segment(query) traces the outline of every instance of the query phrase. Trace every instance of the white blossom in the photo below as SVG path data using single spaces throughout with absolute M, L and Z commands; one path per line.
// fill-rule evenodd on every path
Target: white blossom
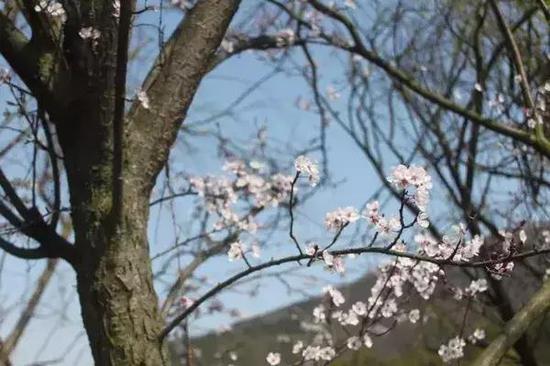
M 234 52 L 234 42 L 230 40 L 226 39 L 223 39 L 221 43 L 221 47 L 226 53 L 230 53 L 229 54 Z
M 310 243 L 306 246 L 305 252 L 307 255 L 314 256 L 317 251 L 318 245 L 315 243 Z
M 79 32 L 79 36 L 83 39 L 89 39 L 93 41 L 98 40 L 101 36 L 101 32 L 97 29 L 93 27 L 82 27 Z
M 261 256 L 261 249 L 259 245 L 257 244 L 253 244 L 251 248 L 252 250 L 252 255 L 256 258 L 260 258 Z
M 438 351 L 439 356 L 442 358 L 443 362 L 448 363 L 454 360 L 461 359 L 464 355 L 463 349 L 466 344 L 463 338 L 457 337 L 453 338 L 446 344 L 441 345 Z
M 520 230 L 519 234 L 519 238 L 522 243 L 525 244 L 527 240 L 527 236 L 524 230 Z
M 318 305 L 313 309 L 313 313 L 314 321 L 317 323 L 321 323 L 325 321 L 326 320 L 326 316 L 325 309 L 323 305 Z
M 137 98 L 141 105 L 144 109 L 150 109 L 150 102 L 149 98 L 147 94 L 144 90 L 139 89 L 137 93 Z
M 474 330 L 474 331 L 468 338 L 469 341 L 474 344 L 481 340 L 485 339 L 486 335 L 485 330 L 478 328 Z
M 360 217 L 356 209 L 352 207 L 347 207 L 343 208 L 339 208 L 334 211 L 327 213 L 325 217 L 325 227 L 329 230 L 336 231 L 340 229 L 345 225 L 357 221 Z
M 171 2 L 173 6 L 179 7 L 180 9 L 187 10 L 191 9 L 193 6 L 193 1 L 189 0 L 172 0 Z
M 362 342 L 360 338 L 356 336 L 351 336 L 353 337 L 348 338 L 346 344 L 347 342 L 347 347 L 352 350 L 359 350 L 362 346 Z
M 53 0 L 41 0 L 34 8 L 35 12 L 43 12 L 47 14 L 53 18 L 57 18 L 63 23 L 65 23 L 67 16 L 65 10 L 60 2 Z
M 359 301 L 352 305 L 352 309 L 357 315 L 361 316 L 365 316 L 367 313 L 367 307 L 365 303 L 361 301 Z
M 302 341 L 298 341 L 293 345 L 292 352 L 294 354 L 298 354 L 303 349 L 304 345 Z
M 329 100 L 334 101 L 335 101 L 341 98 L 341 94 L 337 92 L 333 85 L 329 85 L 326 90 L 327 96 Z
M 229 261 L 232 261 L 240 259 L 243 257 L 243 250 L 244 252 L 243 244 L 239 241 L 238 241 L 231 244 L 227 254 L 228 254 Z
M 271 352 L 267 355 L 266 360 L 270 366 L 274 366 L 279 365 L 281 361 L 281 357 L 280 353 L 275 353 Z
M 373 344 L 372 340 L 368 334 L 364 334 L 363 338 L 363 342 L 366 348 L 372 348 Z
M 344 3 L 345 6 L 351 9 L 356 9 L 356 3 L 355 1 L 357 0 L 345 0 Z
M 295 169 L 299 172 L 304 174 L 308 177 L 310 184 L 312 187 L 317 185 L 319 181 L 319 171 L 317 163 L 305 156 L 301 154 L 295 161 Z
M 113 3 L 113 17 L 118 18 L 120 17 L 120 0 L 114 0 Z
M 409 321 L 414 324 L 415 323 L 420 319 L 420 313 L 419 309 L 414 309 L 410 311 L 408 315 Z
M 334 256 L 327 251 L 323 251 L 322 254 L 323 260 L 328 267 L 333 266 L 334 262 Z
M 296 40 L 296 35 L 293 29 L 289 28 L 286 28 L 281 30 L 277 33 L 275 37 L 276 39 L 276 43 L 277 47 L 282 47 L 294 44 Z
M 324 293 L 329 295 L 334 305 L 337 307 L 341 305 L 345 302 L 345 299 L 341 292 L 332 286 L 327 286 L 322 289 Z
M 477 294 L 477 293 L 481 293 L 487 290 L 488 286 L 487 281 L 485 279 L 481 279 L 477 280 L 472 280 L 467 290 L 468 293 L 473 296 Z

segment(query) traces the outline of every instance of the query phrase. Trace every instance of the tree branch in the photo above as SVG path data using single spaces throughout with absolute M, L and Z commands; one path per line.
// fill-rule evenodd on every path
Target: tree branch
M 135 6 L 135 1 L 122 1 L 120 4 L 120 12 L 118 28 L 117 57 L 115 80 L 115 99 L 113 129 L 113 179 L 112 200 L 113 204 L 112 209 L 114 222 L 115 226 L 121 223 L 118 221 L 122 219 L 123 201 L 123 164 L 124 156 L 123 152 L 124 128 L 124 118 L 126 94 L 126 86 L 128 59 L 129 43 L 132 14 Z
M 529 301 L 507 324 L 504 332 L 495 339 L 477 358 L 472 364 L 474 366 L 493 366 L 497 365 L 505 354 L 528 329 L 531 324 L 538 318 L 550 309 L 550 280 L 546 280 L 542 287 Z
M 148 96 L 150 103 L 149 108 L 135 102 L 128 113 L 128 120 L 134 127 L 128 138 L 131 146 L 129 154 L 143 163 L 135 175 L 143 177 L 145 184 L 151 186 L 158 173 L 164 165 L 182 122 L 204 75 L 208 72 L 210 63 L 223 38 L 231 20 L 239 5 L 241 0 L 200 0 L 187 14 L 175 31 L 159 56 L 141 88 Z M 141 169 L 144 165 L 148 169 Z
M 47 251 L 40 247 L 31 249 L 23 248 L 17 246 L 7 241 L 0 237 L 0 249 L 4 250 L 9 254 L 21 259 L 43 259 L 49 257 Z
M 168 324 L 159 336 L 162 340 L 174 329 L 203 303 L 221 291 L 253 273 L 284 264 L 303 260 L 322 259 L 322 252 L 319 251 L 312 255 L 303 254 L 276 259 L 254 266 L 251 266 L 220 283 L 208 291 L 172 320 Z M 375 253 L 407 258 L 420 261 L 424 261 L 440 265 L 448 265 L 465 268 L 483 268 L 490 265 L 523 259 L 534 256 L 550 253 L 550 249 L 538 251 L 530 251 L 501 259 L 495 260 L 482 260 L 475 262 L 466 262 L 428 257 L 421 255 L 379 247 L 365 246 L 367 247 L 354 248 L 331 251 L 330 254 L 337 256 L 342 256 L 350 254 L 356 254 Z
M 36 47 L 13 23 L 6 15 L 0 12 L 0 53 L 29 88 L 40 104 L 50 113 L 58 109 L 58 105 L 47 81 L 51 82 L 51 75 L 44 75 L 52 70 L 42 68 L 40 70 L 41 57 L 40 53 Z
M 53 275 L 58 262 L 59 261 L 53 259 L 48 261 L 47 265 L 44 269 L 37 281 L 35 289 L 31 296 L 12 331 L 1 346 L 1 351 L 4 356 L 8 356 L 13 352 L 26 328 L 33 316 L 40 300 L 49 282 Z

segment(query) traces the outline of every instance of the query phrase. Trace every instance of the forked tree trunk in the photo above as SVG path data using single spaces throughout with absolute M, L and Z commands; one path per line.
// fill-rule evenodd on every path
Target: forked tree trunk
M 65 82 L 58 91 L 62 107 L 48 110 L 50 118 L 55 124 L 59 142 L 63 152 L 75 238 L 76 257 L 73 264 L 77 273 L 77 285 L 83 318 L 96 366 L 162 366 L 169 362 L 160 337 L 163 324 L 154 287 L 147 235 L 150 196 L 156 177 L 165 164 L 187 110 L 203 77 L 208 71 L 229 24 L 241 0 L 200 0 L 186 15 L 171 37 L 142 86 L 150 98 L 150 108 L 133 103 L 124 120 L 124 131 L 120 151 L 123 166 L 114 168 L 114 152 L 115 101 L 125 98 L 124 91 L 115 99 L 115 94 L 124 83 L 119 80 L 119 88 L 115 87 L 116 76 L 121 74 L 121 62 L 116 55 L 119 24 L 113 14 L 113 2 L 82 2 L 81 14 L 94 14 L 88 20 L 101 31 L 101 39 L 95 46 L 77 36 L 80 24 L 73 24 L 70 16 L 65 26 L 64 46 L 68 68 L 63 74 Z

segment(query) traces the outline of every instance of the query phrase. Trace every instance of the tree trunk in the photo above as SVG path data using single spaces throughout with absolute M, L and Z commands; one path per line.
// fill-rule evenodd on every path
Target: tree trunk
M 143 198 L 125 213 L 124 229 L 119 232 L 105 233 L 100 226 L 89 243 L 80 243 L 91 251 L 84 255 L 78 269 L 78 290 L 84 323 L 89 339 L 96 365 L 166 365 L 166 358 L 159 336 L 163 323 L 158 311 L 158 300 L 153 288 L 146 233 L 147 203 Z M 97 254 L 97 248 L 101 248 L 102 255 Z
M 59 139 L 64 153 L 71 204 L 71 212 L 75 235 L 75 247 L 79 255 L 74 266 L 77 273 L 77 286 L 84 324 L 88 337 L 95 364 L 99 366 L 120 366 L 125 365 L 155 366 L 167 364 L 167 358 L 159 336 L 163 323 L 158 308 L 158 300 L 153 287 L 147 235 L 147 227 L 149 212 L 149 199 L 153 184 L 152 180 L 145 180 L 140 173 L 144 168 L 132 163 L 125 148 L 123 167 L 123 203 L 121 211 L 113 210 L 113 200 L 112 97 L 107 93 L 99 93 L 92 89 L 89 95 L 70 107 L 65 118 L 57 123 Z M 96 90 L 112 90 L 107 87 L 101 87 Z
M 158 308 L 158 300 L 153 287 L 147 232 L 151 183 L 144 184 L 129 163 L 124 163 L 124 187 L 122 212 L 113 212 L 112 207 L 112 151 L 104 141 L 110 133 L 101 134 L 101 141 L 95 141 L 94 133 L 84 130 L 81 136 L 71 136 L 70 141 L 65 141 L 66 162 L 71 198 L 72 215 L 75 232 L 75 245 L 79 254 L 76 266 L 78 291 L 83 319 L 96 365 L 106 366 L 135 365 L 164 365 L 167 361 L 159 336 L 163 323 Z

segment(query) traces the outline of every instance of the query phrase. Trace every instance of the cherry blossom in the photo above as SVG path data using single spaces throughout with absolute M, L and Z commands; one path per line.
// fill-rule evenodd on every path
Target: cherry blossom
M 293 345 L 292 352 L 294 354 L 298 354 L 303 349 L 304 345 L 302 341 L 298 341 Z
M 357 315 L 361 316 L 365 316 L 367 313 L 367 307 L 365 303 L 361 301 L 359 301 L 352 305 L 352 309 Z
M 484 292 L 487 290 L 488 286 L 487 281 L 484 279 L 480 279 L 476 280 L 472 280 L 466 291 L 472 296 L 476 295 L 478 293 Z
M 323 360 L 328 361 L 332 360 L 336 353 L 336 352 L 333 348 L 329 346 L 325 347 L 315 346 L 308 346 L 303 350 L 302 355 L 305 361 L 318 361 Z
M 325 217 L 325 227 L 329 230 L 336 231 L 340 229 L 344 226 L 350 223 L 356 222 L 360 217 L 356 209 L 352 207 L 346 207 L 344 208 L 339 208 L 334 211 L 327 213 Z
M 472 334 L 468 337 L 468 341 L 469 339 L 470 343 L 475 344 L 480 341 L 484 339 L 485 339 L 486 335 L 485 330 L 478 328 L 476 328 Z
M 389 182 L 395 185 L 399 189 L 405 190 L 410 187 L 415 188 L 415 193 L 413 197 L 414 204 L 418 207 L 421 212 L 425 212 L 429 201 L 429 192 L 432 187 L 431 177 L 429 176 L 424 168 L 418 166 L 412 165 L 408 167 L 404 165 L 398 165 L 393 170 L 390 176 L 387 178 Z M 428 218 L 425 216 L 424 221 Z
M 332 286 L 327 286 L 322 289 L 324 293 L 329 295 L 333 303 L 337 308 L 345 302 L 345 299 L 341 292 Z
M 330 85 L 328 85 L 326 90 L 327 96 L 329 100 L 334 101 L 335 101 L 341 98 L 341 94 L 337 92 L 334 86 Z
M 418 309 L 414 309 L 410 311 L 408 315 L 409 321 L 414 324 L 415 323 L 420 319 L 420 312 Z
M 192 305 L 193 305 L 194 301 L 191 299 L 185 296 L 182 296 L 179 301 L 180 306 L 185 309 L 186 309 Z
M 266 360 L 268 363 L 268 364 L 272 366 L 279 365 L 281 361 L 281 357 L 280 353 L 275 353 L 271 352 L 267 355 Z
M 293 45 L 296 40 L 296 36 L 294 30 L 289 28 L 285 28 L 287 29 L 280 30 L 276 35 L 276 42 L 278 47 L 282 47 L 288 45 Z
M 461 359 L 464 355 L 463 349 L 466 343 L 463 339 L 457 336 L 458 337 L 453 338 L 446 344 L 441 345 L 438 351 L 439 355 L 446 364 L 454 360 Z
M 364 334 L 363 337 L 363 342 L 366 348 L 372 348 L 373 344 L 371 337 L 367 334 Z
M 524 245 L 527 240 L 527 236 L 524 230 L 520 230 L 519 234 L 519 238 L 522 243 L 523 243 Z
M 360 338 L 356 336 L 353 336 L 347 339 L 347 347 L 352 350 L 359 350 L 362 346 L 363 345 L 362 342 Z
M 305 156 L 301 155 L 295 161 L 295 167 L 298 172 L 305 174 L 308 178 L 311 186 L 313 187 L 317 185 L 319 181 L 319 172 L 318 165 L 312 160 Z
M 63 23 L 65 23 L 67 16 L 65 10 L 60 2 L 53 0 L 42 0 L 33 8 L 37 13 L 43 12 L 47 14 L 53 18 L 57 18 Z
M 92 27 L 82 27 L 79 32 L 79 36 L 83 39 L 89 39 L 93 41 L 94 41 L 100 38 L 101 34 L 99 30 Z
M 240 259 L 243 257 L 243 252 L 245 249 L 242 243 L 238 241 L 233 243 L 230 246 L 230 248 L 227 253 L 230 262 L 231 261 L 232 261 Z
M 113 3 L 113 17 L 118 18 L 120 17 L 120 0 L 114 0 Z
M 306 254 L 312 256 L 316 253 L 318 249 L 318 245 L 315 243 L 309 243 L 306 248 L 305 251 Z
M 317 323 L 320 323 L 325 321 L 326 319 L 325 307 L 322 305 L 317 305 L 313 310 L 314 321 Z

